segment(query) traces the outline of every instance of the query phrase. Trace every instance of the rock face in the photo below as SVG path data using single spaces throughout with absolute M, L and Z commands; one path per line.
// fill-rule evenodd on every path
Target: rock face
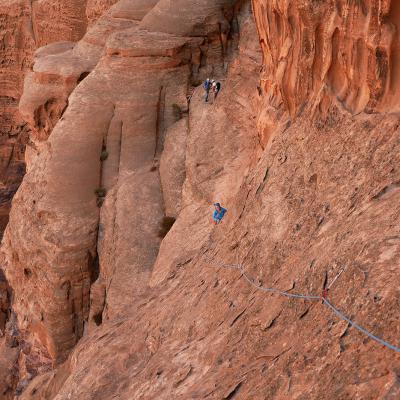
M 102 14 L 114 4 L 119 0 L 87 0 L 86 14 L 88 21 L 89 26 L 93 25 L 102 15 Z
M 24 127 L 24 122 L 17 112 L 19 98 L 22 90 L 23 76 L 21 69 L 29 68 L 31 55 L 34 47 L 33 39 L 29 27 L 28 6 L 25 1 L 10 1 L 0 3 L 0 58 L 2 62 L 0 68 L 0 185 L 0 237 L 7 223 L 11 199 L 21 181 L 24 172 L 23 151 L 27 133 Z
M 52 1 L 42 0 L 33 2 L 24 0 L 1 1 L 0 8 L 0 57 L 2 61 L 0 67 L 0 220 L 0 238 L 8 221 L 11 200 L 19 185 L 25 172 L 25 161 L 24 156 L 26 143 L 31 146 L 35 143 L 29 137 L 29 129 L 26 123 L 18 111 L 18 104 L 22 92 L 25 73 L 32 67 L 33 53 L 36 48 L 55 41 L 66 40 L 79 40 L 85 32 L 87 24 L 86 11 L 86 1 Z M 0 357 L 0 368 L 7 378 L 0 377 L 0 396 L 12 395 L 12 388 L 15 382 L 16 360 L 17 348 L 4 351 L 4 357 Z M 9 315 L 8 305 L 4 301 L 10 294 L 2 274 L 0 285 L 0 331 L 4 333 L 4 318 L 8 319 Z M 0 347 L 5 350 L 6 345 L 4 336 L 0 341 Z M 13 344 L 15 339 L 10 339 Z
M 14 317 L 8 316 L 8 341 L 18 345 L 18 353 L 8 344 L 1 351 L 3 363 L 17 366 L 18 378 L 7 383 L 23 399 L 273 399 L 389 399 L 400 397 L 398 381 L 399 355 L 365 336 L 318 301 L 291 299 L 256 289 L 260 286 L 318 296 L 329 286 L 328 299 L 353 321 L 398 347 L 400 328 L 398 321 L 399 295 L 400 135 L 397 105 L 396 68 L 398 26 L 397 3 L 386 1 L 263 1 L 161 0 L 151 2 L 121 0 L 104 13 L 93 11 L 89 30 L 80 42 L 61 42 L 37 50 L 34 67 L 26 79 L 20 109 L 31 130 L 27 173 L 14 199 L 9 223 L 2 242 L 1 257 L 11 289 Z M 208 75 L 221 81 L 222 92 L 206 104 L 200 82 Z M 222 224 L 215 226 L 211 222 L 212 202 L 219 201 L 229 210 Z M 88 10 L 107 9 L 108 2 L 88 2 Z M 166 236 L 168 217 L 177 219 Z
M 18 104 L 22 92 L 25 73 L 29 70 L 32 64 L 33 51 L 37 48 L 52 42 L 63 40 L 79 40 L 85 32 L 87 24 L 86 15 L 86 0 L 80 0 L 71 2 L 60 0 L 55 1 L 41 0 L 32 2 L 27 0 L 13 0 L 0 3 L 0 57 L 2 61 L 0 68 L 0 180 L 0 233 L 1 237 L 8 219 L 8 214 L 11 200 L 20 183 L 25 171 L 24 154 L 25 146 L 28 141 L 28 131 L 26 123 L 18 111 Z
M 27 154 L 28 172 L 14 202 L 10 225 L 4 239 L 4 264 L 9 282 L 14 291 L 14 309 L 18 317 L 21 339 L 29 348 L 27 362 L 41 370 L 55 361 L 61 362 L 83 334 L 85 328 L 125 314 L 146 287 L 159 247 L 159 226 L 164 214 L 161 188 L 157 166 L 162 151 L 165 134 L 177 118 L 175 109 L 186 109 L 192 58 L 197 62 L 198 54 L 213 45 L 210 55 L 223 45 L 219 38 L 197 37 L 193 38 L 155 31 L 144 31 L 136 18 L 146 11 L 143 2 L 138 2 L 138 8 L 132 18 L 124 18 L 132 13 L 132 3 L 122 2 L 112 7 L 88 32 L 78 44 L 67 42 L 51 44 L 36 52 L 34 70 L 26 77 L 24 94 L 20 103 L 20 111 L 30 125 L 32 146 Z M 133 275 L 137 285 L 124 285 Z M 89 292 L 92 282 L 91 301 L 93 307 L 89 312 Z M 215 59 L 215 65 L 222 69 L 222 59 Z M 202 67 L 198 66 L 195 75 L 202 73 Z M 214 63 L 208 62 L 208 68 L 213 68 Z M 198 48 L 206 42 L 204 50 Z M 33 190 L 38 185 L 43 189 Z
M 22 0 L 3 1 L 0 5 L 0 57 L 3 61 L 0 67 L 0 174 L 0 235 L 2 235 L 7 222 L 11 200 L 20 183 L 25 172 L 24 154 L 26 145 L 29 141 L 29 131 L 25 118 L 21 117 L 18 108 L 21 95 L 23 91 L 23 83 L 26 74 L 32 66 L 34 50 L 38 48 L 54 42 L 67 41 L 75 42 L 81 39 L 87 30 L 87 26 L 95 21 L 115 2 L 110 1 L 80 0 L 74 1 L 56 0 L 40 0 L 36 1 Z M 45 113 L 55 105 L 51 103 L 38 112 Z
M 325 114 L 333 97 L 348 113 L 398 112 L 398 102 L 397 63 L 399 52 L 399 29 L 400 5 L 394 1 L 363 1 L 353 4 L 339 0 L 340 1 L 313 2 L 307 1 L 300 5 L 293 7 L 297 2 L 283 1 L 279 5 L 275 2 L 255 1 L 254 6 L 264 57 L 264 66 L 261 78 L 265 89 L 270 95 L 261 118 L 263 126 L 259 128 L 263 141 L 267 142 L 276 126 L 276 107 L 283 109 L 291 119 L 295 118 L 311 98 L 319 105 L 318 111 Z

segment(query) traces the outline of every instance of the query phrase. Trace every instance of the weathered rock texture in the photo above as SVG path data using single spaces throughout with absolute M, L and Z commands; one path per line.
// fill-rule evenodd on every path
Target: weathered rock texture
M 28 348 L 25 363 L 43 373 L 52 363 L 63 360 L 87 328 L 126 314 L 145 291 L 160 243 L 159 231 L 164 212 L 162 192 L 157 166 L 162 152 L 165 133 L 177 120 L 176 109 L 187 109 L 186 96 L 190 85 L 191 65 L 199 62 L 199 54 L 208 54 L 214 58 L 207 63 L 207 68 L 223 68 L 221 37 L 208 37 L 206 31 L 203 37 L 188 37 L 141 29 L 140 20 L 152 7 L 139 1 L 134 11 L 132 2 L 122 2 L 115 5 L 92 27 L 78 44 L 70 42 L 54 43 L 36 51 L 34 67 L 25 80 L 25 91 L 19 109 L 31 128 L 31 144 L 27 153 L 28 172 L 14 202 L 10 226 L 4 239 L 4 264 L 14 295 L 13 308 L 18 317 L 21 343 Z M 222 13 L 214 23 L 213 33 L 219 28 Z M 136 280 L 135 285 L 124 285 L 133 275 Z M 212 6 L 210 12 L 217 8 L 210 1 L 198 8 Z M 201 14 L 192 21 L 193 26 L 205 17 Z M 195 75 L 204 74 L 201 66 L 197 65 Z M 89 295 L 93 306 L 89 311 Z M 230 27 L 226 21 L 224 30 Z
M 3 352 L 9 363 L 17 363 L 19 378 L 17 389 L 21 399 L 309 399 L 398 399 L 400 358 L 339 319 L 322 303 L 285 298 L 256 290 L 236 269 L 224 269 L 219 263 L 240 264 L 257 283 L 294 292 L 320 295 L 325 285 L 332 285 L 328 298 L 354 321 L 398 346 L 400 178 L 400 135 L 397 105 L 396 68 L 398 24 L 396 1 L 253 1 L 254 21 L 249 1 L 174 0 L 149 2 L 120 0 L 101 16 L 78 43 L 57 43 L 38 50 L 19 108 L 32 129 L 28 171 L 15 199 L 0 253 L 11 288 L 15 318 L 9 318 L 9 341 L 16 341 L 22 351 L 15 355 L 7 345 Z M 208 75 L 221 79 L 223 89 L 216 100 L 204 103 L 202 87 L 192 87 Z M 214 200 L 222 202 L 229 211 L 222 224 L 214 227 L 210 217 Z M 165 237 L 158 231 L 167 216 L 177 219 Z
M 2 62 L 0 66 L 0 203 L 0 237 L 7 223 L 11 200 L 19 185 L 25 172 L 25 161 L 24 156 L 26 143 L 32 145 L 29 139 L 29 130 L 25 118 L 20 115 L 18 108 L 25 76 L 33 64 L 33 56 L 35 49 L 53 42 L 68 41 L 76 42 L 85 34 L 88 24 L 92 24 L 116 1 L 82 0 L 71 1 L 61 0 L 40 0 L 36 1 L 24 0 L 3 1 L 0 5 L 0 58 Z M 36 112 L 47 114 L 52 121 L 52 107 L 63 107 L 63 103 L 55 105 L 51 102 Z
M 8 219 L 10 202 L 21 181 L 25 171 L 24 154 L 25 146 L 28 141 L 28 131 L 26 123 L 18 111 L 18 104 L 22 92 L 25 73 L 29 70 L 32 64 L 33 53 L 35 49 L 49 43 L 64 40 L 78 41 L 86 31 L 87 22 L 86 13 L 86 0 L 69 1 L 59 0 L 40 0 L 36 1 L 24 0 L 8 0 L 0 2 L 0 57 L 1 61 L 0 70 L 0 213 L 0 236 L 2 234 Z
M 26 1 L 8 1 L 0 3 L 0 57 L 1 61 L 0 70 L 0 237 L 7 223 L 11 198 L 17 189 L 24 172 L 23 151 L 26 134 L 24 130 L 24 122 L 17 114 L 18 102 L 22 89 L 23 75 L 20 70 L 30 67 L 30 57 L 34 44 L 29 28 L 28 6 Z
M 34 144 L 29 138 L 29 129 L 26 123 L 18 111 L 18 104 L 22 92 L 24 77 L 27 71 L 32 67 L 33 53 L 36 48 L 55 41 L 64 40 L 79 40 L 85 32 L 87 24 L 86 11 L 86 0 L 70 1 L 55 1 L 41 0 L 37 1 L 23 0 L 2 1 L 0 5 L 0 160 L 0 237 L 2 237 L 8 218 L 11 200 L 19 185 L 25 172 L 25 161 L 24 156 L 26 143 Z M 11 396 L 17 368 L 14 363 L 16 351 L 5 351 L 6 356 L 0 359 L 0 370 L 12 374 L 6 379 L 0 378 L 0 392 Z M 3 299 L 10 296 L 3 281 L 0 285 L 0 329 L 3 333 L 3 319 L 9 312 Z M 3 338 L 0 344 L 2 348 L 6 345 Z M 12 353 L 12 358 L 6 355 Z
M 277 106 L 293 119 L 312 99 L 319 107 L 317 112 L 326 113 L 333 98 L 339 103 L 340 107 L 352 114 L 380 112 L 399 112 L 398 95 L 399 91 L 397 65 L 399 58 L 399 42 L 400 6 L 398 2 L 387 0 L 367 0 L 351 3 L 339 0 L 322 2 L 314 1 L 306 1 L 301 4 L 291 1 L 276 2 L 254 1 L 254 6 L 264 57 L 264 66 L 261 78 L 268 95 L 261 119 L 260 133 L 264 142 L 276 131 L 276 119 L 282 116 L 276 113 Z
M 102 15 L 102 14 L 114 4 L 119 0 L 87 0 L 86 14 L 88 21 L 89 26 L 93 25 Z M 125 1 L 125 3 L 133 3 L 132 1 L 128 0 L 129 1 Z M 145 0 L 144 3 L 146 3 Z

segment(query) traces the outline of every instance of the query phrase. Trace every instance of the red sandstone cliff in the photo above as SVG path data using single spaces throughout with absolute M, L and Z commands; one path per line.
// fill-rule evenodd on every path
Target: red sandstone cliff
M 52 44 L 37 51 L 33 68 L 26 78 L 20 110 L 31 131 L 27 173 L 13 203 L 10 219 L 1 247 L 2 264 L 13 293 L 12 302 L 13 315 L 8 319 L 0 360 L 8 369 L 2 381 L 22 399 L 358 399 L 392 399 L 399 397 L 399 355 L 358 332 L 321 303 L 286 298 L 256 290 L 238 270 L 222 268 L 221 263 L 240 264 L 257 284 L 297 293 L 320 294 L 324 286 L 331 285 L 329 299 L 354 321 L 398 347 L 398 304 L 400 137 L 397 103 L 396 66 L 399 21 L 396 1 L 260 1 L 196 0 L 119 1 L 98 18 L 97 2 L 92 2 L 91 26 L 81 41 Z M 224 88 L 214 104 L 204 104 L 200 81 L 210 75 L 220 79 Z M 223 224 L 216 227 L 210 223 L 211 204 L 218 199 L 229 209 Z M 159 231 L 165 215 L 177 220 L 164 239 Z
M 108 0 L 80 0 L 76 1 L 52 0 L 11 0 L 1 2 L 0 7 L 0 81 L 0 229 L 1 237 L 8 219 L 9 208 L 11 199 L 19 185 L 25 172 L 24 154 L 25 146 L 29 141 L 28 137 L 29 133 L 26 122 L 18 111 L 19 100 L 22 93 L 25 74 L 31 68 L 35 49 L 53 42 L 64 41 L 78 41 L 85 34 L 88 23 L 96 20 L 113 3 Z
M 24 174 L 24 149 L 29 137 L 25 122 L 18 112 L 18 104 L 22 91 L 25 72 L 29 69 L 32 63 L 32 55 L 35 49 L 48 43 L 61 40 L 80 40 L 86 28 L 85 1 L 67 2 L 42 0 L 33 2 L 25 0 L 13 0 L 0 3 L 0 57 L 1 61 L 0 70 L 0 145 L 1 150 L 0 169 L 0 234 L 1 236 L 7 222 L 10 202 L 12 197 L 19 185 Z

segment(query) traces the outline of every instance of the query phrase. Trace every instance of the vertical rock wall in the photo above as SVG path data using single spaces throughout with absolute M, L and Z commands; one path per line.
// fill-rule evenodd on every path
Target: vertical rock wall
M 332 101 L 339 102 L 342 107 L 353 114 L 361 112 L 399 112 L 399 95 L 397 64 L 399 57 L 400 13 L 399 2 L 387 0 L 365 0 L 353 3 L 345 1 L 313 1 L 298 2 L 294 0 L 276 1 L 253 0 L 253 2 L 264 59 L 264 65 L 261 79 L 266 101 L 263 114 L 260 119 L 260 133 L 262 142 L 266 142 L 280 124 L 296 117 L 310 101 L 317 107 L 316 112 L 325 113 Z M 280 113 L 274 112 L 279 107 Z
M 76 41 L 82 37 L 86 30 L 87 23 L 86 14 L 86 0 L 72 1 L 55 1 L 41 0 L 32 2 L 27 0 L 14 0 L 0 3 L 0 57 L 2 61 L 0 68 L 0 180 L 0 233 L 1 237 L 7 222 L 10 202 L 22 179 L 25 169 L 24 157 L 25 145 L 29 141 L 28 136 L 29 129 L 18 111 L 19 100 L 23 90 L 23 84 L 25 73 L 32 67 L 34 49 L 52 42 L 69 40 Z
M 253 1 L 256 25 L 248 1 L 175 0 L 145 3 L 139 0 L 118 2 L 100 18 L 78 44 L 65 43 L 41 48 L 26 83 L 21 109 L 32 130 L 35 143 L 28 172 L 15 200 L 1 252 L 14 296 L 14 339 L 22 344 L 22 353 L 17 356 L 21 376 L 28 377 L 19 385 L 22 399 L 124 399 L 146 398 L 285 399 L 385 399 L 400 397 L 398 381 L 399 356 L 349 325 L 321 303 L 287 298 L 256 289 L 260 286 L 318 296 L 329 285 L 329 300 L 354 321 L 394 345 L 398 345 L 399 278 L 398 274 L 400 203 L 400 132 L 397 111 L 395 78 L 397 17 L 395 1 Z M 216 100 L 205 104 L 203 87 L 191 87 L 208 75 L 222 81 L 222 89 Z M 220 201 L 229 210 L 221 225 L 211 224 L 212 202 Z M 165 237 L 159 230 L 168 214 L 177 220 Z
M 56 41 L 71 40 L 79 40 L 86 30 L 87 23 L 86 16 L 86 0 L 78 1 L 53 1 L 41 0 L 33 2 L 26 0 L 1 1 L 0 8 L 0 163 L 0 238 L 8 222 L 11 201 L 20 184 L 25 172 L 25 153 L 26 145 L 32 142 L 29 137 L 30 130 L 18 109 L 20 98 L 22 93 L 25 74 L 32 68 L 34 51 L 39 47 Z M 8 286 L 1 271 L 0 294 L 0 331 L 5 335 L 0 341 L 1 352 L 4 357 L 0 357 L 0 368 L 3 372 L 0 378 L 0 389 L 5 398 L 12 395 L 13 387 L 18 380 L 18 375 L 15 363 L 18 358 L 18 348 L 16 344 L 17 331 L 15 318 L 10 314 L 9 303 L 12 291 Z M 21 369 L 21 376 L 29 374 L 26 369 Z M 0 269 L 4 266 L 1 262 Z M 28 362 L 28 372 L 30 367 Z
M 147 21 L 146 31 L 139 21 L 153 8 L 152 3 L 122 1 L 116 4 L 95 23 L 79 43 L 66 42 L 50 44 L 37 51 L 32 71 L 27 76 L 19 109 L 31 128 L 28 170 L 21 187 L 14 199 L 10 220 L 3 242 L 2 253 L 5 272 L 14 292 L 13 308 L 17 315 L 20 339 L 27 349 L 25 363 L 42 369 L 64 360 L 86 330 L 125 314 L 145 290 L 157 255 L 160 242 L 159 229 L 165 212 L 158 167 L 166 133 L 177 120 L 175 109 L 187 110 L 187 94 L 190 86 L 193 64 L 196 77 L 203 76 L 208 71 L 222 71 L 224 66 L 223 51 L 229 26 L 228 21 L 220 9 L 222 5 L 231 6 L 231 2 L 202 1 L 200 12 L 179 16 L 192 29 L 212 17 L 201 36 L 187 37 L 178 30 L 175 34 L 159 31 L 154 21 Z M 163 10 L 162 19 L 172 18 L 173 8 Z M 208 59 L 200 65 L 199 54 Z M 172 31 L 181 24 L 173 24 Z
M 0 67 L 0 183 L 0 237 L 8 220 L 8 215 L 11 199 L 18 187 L 24 173 L 24 162 L 23 158 L 25 141 L 27 141 L 27 131 L 25 127 L 25 123 L 18 113 L 18 102 L 22 91 L 23 81 L 23 72 L 30 67 L 32 54 L 35 47 L 30 16 L 30 7 L 26 1 L 14 1 L 10 2 L 1 2 L 0 7 L 0 57 L 2 61 Z

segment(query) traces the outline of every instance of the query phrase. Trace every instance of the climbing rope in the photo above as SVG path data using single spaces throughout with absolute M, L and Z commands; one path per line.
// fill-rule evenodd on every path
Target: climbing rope
M 216 262 L 203 253 L 204 258 L 208 260 L 210 264 L 220 267 L 225 268 L 238 270 L 250 285 L 263 292 L 273 293 L 290 298 L 302 299 L 312 301 L 320 301 L 324 304 L 340 318 L 345 321 L 358 330 L 377 342 L 400 354 L 400 348 L 393 345 L 378 337 L 362 327 L 343 314 L 341 311 L 334 307 L 330 301 L 326 299 L 326 290 L 322 296 L 298 294 L 291 293 L 274 288 L 265 287 L 256 283 L 251 277 L 250 278 L 240 264 L 225 264 L 220 262 Z M 339 275 L 344 271 L 342 270 Z

